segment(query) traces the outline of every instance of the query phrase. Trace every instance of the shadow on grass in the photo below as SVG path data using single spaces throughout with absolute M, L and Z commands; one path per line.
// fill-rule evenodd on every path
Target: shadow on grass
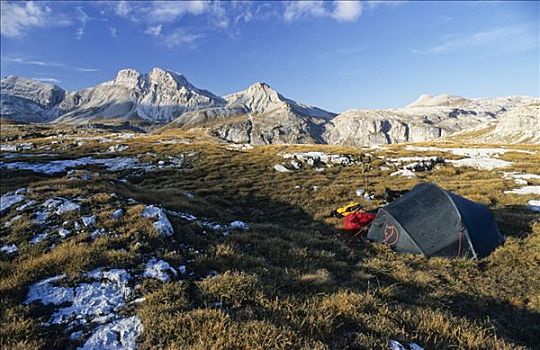
M 490 209 L 494 215 L 502 235 L 514 237 L 526 237 L 531 234 L 533 223 L 540 220 L 540 213 L 533 212 L 526 205 L 512 205 L 501 208 Z
M 331 348 L 356 347 L 360 336 L 368 334 L 366 339 L 379 339 L 381 344 L 394 335 L 384 326 L 378 326 L 375 321 L 380 313 L 384 314 L 394 307 L 413 311 L 418 308 L 428 309 L 444 317 L 453 316 L 466 319 L 485 329 L 492 329 L 496 337 L 510 343 L 534 347 L 540 324 L 540 315 L 494 298 L 443 292 L 445 282 L 432 288 L 403 280 L 383 271 L 375 270 L 363 266 L 363 262 L 376 257 L 377 251 L 375 243 L 337 238 L 338 229 L 332 225 L 314 219 L 301 208 L 269 198 L 255 195 L 240 197 L 233 191 L 224 190 L 223 195 L 218 198 L 211 196 L 204 199 L 230 221 L 240 219 L 250 223 L 251 231 L 243 233 L 235 233 L 228 237 L 207 239 L 201 248 L 209 254 L 199 263 L 198 270 L 235 271 L 257 275 L 265 302 L 252 298 L 243 302 L 241 307 L 233 307 L 225 303 L 223 307 L 233 320 L 245 322 L 247 307 L 250 320 L 268 321 L 277 326 L 285 326 L 313 342 L 322 342 Z M 387 296 L 377 296 L 379 304 L 360 318 L 340 315 L 321 328 L 311 325 L 301 318 L 316 318 L 316 311 L 301 310 L 319 297 L 347 291 L 363 294 L 374 290 L 394 287 L 394 294 Z M 419 334 L 414 328 L 418 325 L 410 320 L 403 321 L 403 326 L 411 337 L 415 335 L 427 340 L 422 345 L 435 348 L 451 348 L 457 345 L 456 334 L 449 333 L 436 337 L 438 343 L 430 343 L 433 333 Z M 267 305 L 272 300 L 290 301 L 297 311 L 271 309 Z M 498 209 L 495 214 L 500 221 L 509 216 L 523 215 L 522 208 Z M 193 308 L 206 308 L 208 304 L 196 287 L 192 294 Z M 140 201 L 151 202 L 152 193 L 144 190 L 129 191 L 133 194 L 138 192 Z M 519 230 L 531 231 L 532 218 L 519 225 Z M 231 248 L 228 254 L 217 253 L 223 244 Z M 174 199 L 162 201 L 165 206 L 174 204 Z M 399 322 L 399 316 L 394 314 L 389 322 Z M 502 230 L 514 227 L 509 224 L 501 227 Z M 403 261 L 407 262 L 407 257 L 397 257 Z M 438 333 L 435 327 L 431 332 Z

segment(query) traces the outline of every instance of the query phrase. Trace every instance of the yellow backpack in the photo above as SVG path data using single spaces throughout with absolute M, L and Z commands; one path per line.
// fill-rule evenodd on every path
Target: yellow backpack
M 354 212 L 356 212 L 362 210 L 362 206 L 360 203 L 354 202 L 350 202 L 345 205 L 333 211 L 332 210 L 331 216 L 342 218 Z

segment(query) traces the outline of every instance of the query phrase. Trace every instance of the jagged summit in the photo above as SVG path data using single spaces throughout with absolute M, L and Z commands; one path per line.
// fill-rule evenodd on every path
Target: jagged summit
M 226 101 L 204 89 L 200 89 L 191 84 L 184 75 L 172 71 L 154 67 L 149 73 L 141 73 L 134 69 L 123 69 L 118 72 L 115 79 L 90 88 L 70 93 L 67 97 L 63 107 L 69 112 L 59 118 L 58 122 L 65 122 L 86 123 L 95 120 L 142 120 L 150 122 L 164 123 L 169 122 L 186 112 L 200 109 L 225 105 Z

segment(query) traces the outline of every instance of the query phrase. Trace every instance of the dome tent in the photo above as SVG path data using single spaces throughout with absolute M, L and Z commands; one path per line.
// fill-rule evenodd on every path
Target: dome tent
M 390 244 L 392 248 L 399 252 L 418 253 L 427 256 L 482 258 L 490 254 L 495 248 L 504 243 L 504 238 L 499 231 L 493 216 L 489 210 L 484 206 L 447 191 L 432 183 L 420 183 L 402 197 L 380 209 L 367 234 L 369 240 L 378 241 Z

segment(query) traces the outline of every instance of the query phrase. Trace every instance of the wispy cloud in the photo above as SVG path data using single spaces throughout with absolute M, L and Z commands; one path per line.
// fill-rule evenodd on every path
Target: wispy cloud
M 184 15 L 188 14 L 199 15 L 208 11 L 210 2 L 206 1 L 183 1 L 179 2 L 175 1 L 156 1 L 151 3 L 148 14 L 148 20 L 152 22 L 161 23 L 173 22 Z
M 285 7 L 283 15 L 283 19 L 288 22 L 296 20 L 303 17 L 310 17 L 312 18 L 323 17 L 328 15 L 324 2 L 315 0 L 311 1 L 290 1 L 285 3 Z
M 149 26 L 145 31 L 146 34 L 153 36 L 158 36 L 161 34 L 162 26 L 163 25 L 157 25 L 155 26 Z
M 118 36 L 117 28 L 115 27 L 109 26 L 109 31 L 111 35 L 111 37 L 115 38 L 115 40 Z
M 26 65 L 30 65 L 42 67 L 53 68 L 60 68 L 68 70 L 75 70 L 81 72 L 96 72 L 100 70 L 97 68 L 71 66 L 63 63 L 51 61 L 44 61 L 40 60 L 26 59 L 21 57 L 5 56 L 1 57 L 2 62 L 14 64 Z
M 65 26 L 72 23 L 67 17 L 54 13 L 50 7 L 42 3 L 36 3 L 31 1 L 25 2 L 2 1 L 0 6 L 1 24 L 1 35 L 13 38 L 22 37 L 29 28 L 40 28 L 54 26 Z
M 33 77 L 32 79 L 44 82 L 53 83 L 57 84 L 61 83 L 61 81 L 57 79 L 49 77 Z
M 65 66 L 63 63 L 34 60 L 29 60 L 18 57 L 8 57 L 2 56 L 2 61 L 10 63 L 20 64 L 27 65 L 32 65 L 46 67 L 61 67 Z
M 91 19 L 81 6 L 77 6 L 79 7 L 76 7 L 76 17 L 79 24 L 78 28 L 76 29 L 75 34 L 76 39 L 80 40 L 83 36 L 85 32 L 87 22 Z
M 97 68 L 78 67 L 76 67 L 75 69 L 80 72 L 97 72 L 101 70 Z
M 457 36 L 447 37 L 444 41 L 437 45 L 425 48 L 412 50 L 413 53 L 422 54 L 439 54 L 464 50 L 477 49 L 479 48 L 488 50 L 492 53 L 513 52 L 520 52 L 538 48 L 538 35 L 537 30 L 534 25 L 526 24 L 505 26 L 478 32 L 464 36 Z
M 385 6 L 390 7 L 396 7 L 401 6 L 405 4 L 410 1 L 404 0 L 394 0 L 390 1 L 382 0 L 369 0 L 364 2 L 367 6 L 367 8 L 372 9 Z
M 188 32 L 183 29 L 179 28 L 167 34 L 161 34 L 159 35 L 161 39 L 160 41 L 165 47 L 170 48 L 176 47 L 181 45 L 185 45 L 192 46 L 196 41 L 204 36 L 203 34 L 191 33 Z

